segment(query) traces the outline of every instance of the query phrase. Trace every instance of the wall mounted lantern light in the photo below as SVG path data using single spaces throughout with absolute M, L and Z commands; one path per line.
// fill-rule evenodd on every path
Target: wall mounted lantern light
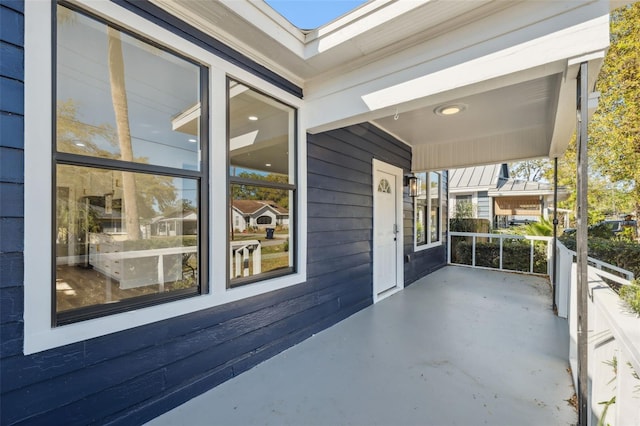
M 409 195 L 412 197 L 416 197 L 419 195 L 419 191 L 418 178 L 415 176 L 410 176 L 408 177 L 407 178 L 407 184 L 409 188 Z

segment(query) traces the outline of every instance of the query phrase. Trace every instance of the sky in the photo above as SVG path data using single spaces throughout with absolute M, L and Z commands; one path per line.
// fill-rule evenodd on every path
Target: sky
M 281 14 L 297 27 L 303 29 L 314 29 L 333 20 L 365 3 L 367 0 L 266 0 L 264 1 Z

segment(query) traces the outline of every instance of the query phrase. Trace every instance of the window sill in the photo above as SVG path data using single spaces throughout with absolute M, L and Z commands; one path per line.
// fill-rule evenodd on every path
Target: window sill
M 414 244 L 414 252 L 417 252 L 437 247 L 444 245 L 442 241 L 432 243 L 428 244 L 418 245 Z

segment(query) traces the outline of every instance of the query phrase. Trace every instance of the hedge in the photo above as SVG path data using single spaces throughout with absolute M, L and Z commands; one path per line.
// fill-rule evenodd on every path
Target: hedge
M 621 240 L 598 238 L 592 237 L 588 239 L 588 255 L 603 262 L 611 264 L 630 271 L 634 274 L 635 277 L 640 277 L 640 244 Z M 576 250 L 576 241 L 574 236 L 563 236 L 558 239 L 570 250 Z

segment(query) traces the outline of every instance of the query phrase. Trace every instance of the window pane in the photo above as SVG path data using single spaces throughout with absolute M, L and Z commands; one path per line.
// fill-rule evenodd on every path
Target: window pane
M 430 207 L 429 227 L 430 231 L 430 241 L 431 243 L 440 241 L 440 219 L 439 221 L 440 213 L 440 174 L 432 172 L 429 175 L 429 185 Z
M 57 97 L 57 151 L 192 170 L 199 170 L 200 128 L 200 67 L 177 56 L 62 6 L 57 6 Z
M 247 282 L 246 278 L 255 277 L 261 274 L 282 272 L 287 273 L 291 272 L 293 267 L 293 240 L 292 236 L 293 222 L 293 213 L 291 207 L 293 203 L 293 191 L 264 187 L 241 185 L 231 185 L 232 201 L 230 216 L 231 220 L 230 251 L 230 268 L 231 288 Z
M 56 169 L 56 301 L 58 313 L 75 309 L 107 304 L 137 297 L 172 293 L 198 293 L 198 269 L 198 184 L 197 180 L 66 165 L 58 165 Z
M 231 81 L 229 89 L 229 106 L 230 114 L 229 143 L 230 175 L 247 178 L 294 184 L 294 169 L 292 162 L 294 158 L 294 143 L 295 137 L 294 126 L 295 118 L 294 109 L 257 92 L 235 81 Z

